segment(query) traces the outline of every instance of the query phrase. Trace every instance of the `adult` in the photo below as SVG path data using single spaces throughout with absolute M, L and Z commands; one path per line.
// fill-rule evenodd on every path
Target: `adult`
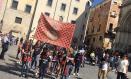
M 17 46 L 19 39 L 19 38 L 17 37 L 15 42 L 17 43 L 15 43 Z
M 117 68 L 117 79 L 127 79 L 127 75 L 129 63 L 127 55 L 124 55 L 120 61 Z
M 47 71 L 48 65 L 50 61 L 49 52 L 48 54 L 48 49 L 46 48 L 44 48 L 43 51 L 40 56 L 41 60 L 40 58 L 39 69 L 39 79 L 43 79 Z
M 19 40 L 21 41 L 19 42 L 17 52 L 16 59 L 19 59 L 19 54 L 21 53 L 23 44 L 23 40 Z
M 33 47 L 34 52 L 33 53 L 32 58 L 31 67 L 32 69 L 34 64 L 35 70 L 38 65 L 38 62 L 40 55 L 41 52 L 43 47 L 42 46 L 40 41 L 37 41 L 35 45 Z
M 31 46 L 29 40 L 26 40 L 22 47 L 22 64 L 21 75 L 19 76 L 25 77 L 29 77 L 27 76 L 29 69 L 29 63 L 31 60 L 31 52 L 30 54 L 31 50 Z
M 103 59 L 102 62 L 101 68 L 102 66 L 101 70 L 101 74 L 99 78 L 100 79 L 107 79 L 107 74 L 109 69 L 109 65 L 106 59 Z
M 81 54 L 79 53 L 77 53 L 74 59 L 75 67 L 73 76 L 74 75 L 80 76 L 79 75 L 79 70 L 82 60 Z
M 7 35 L 6 33 L 2 39 L 2 51 L 0 55 L 0 59 L 4 59 L 5 54 L 8 50 L 9 40 Z

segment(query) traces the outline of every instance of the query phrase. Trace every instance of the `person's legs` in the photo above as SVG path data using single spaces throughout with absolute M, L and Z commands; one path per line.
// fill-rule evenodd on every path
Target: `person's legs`
M 77 65 L 77 75 L 78 75 L 81 63 L 82 62 L 78 62 Z
M 101 72 L 100 79 L 103 79 L 104 77 L 104 71 L 102 69 Z
M 70 64 L 69 70 L 69 74 L 70 76 L 73 69 L 73 66 L 71 65 Z
M 26 69 L 25 73 L 25 77 L 29 76 L 28 75 L 29 67 L 28 66 L 28 62 L 26 62 L 25 65 Z
M 122 73 L 121 74 L 121 79 L 127 79 L 126 74 Z
M 18 49 L 16 57 L 17 60 L 19 57 L 20 50 Z
M 77 70 L 77 66 L 75 64 L 74 75 L 75 75 Z
M 33 56 L 32 58 L 31 67 L 32 69 L 35 62 L 35 57 Z
M 121 79 L 121 72 L 117 72 L 117 79 Z
M 47 67 L 48 66 L 44 63 L 42 63 L 40 67 L 40 79 L 43 79 L 46 73 Z
M 105 70 L 103 70 L 103 78 L 101 79 L 107 79 L 107 71 Z
M 21 75 L 19 76 L 23 76 L 24 74 L 25 68 L 25 64 L 22 60 L 21 71 Z
M 98 73 L 98 79 L 100 79 L 102 71 L 101 68 L 99 68 Z
M 43 79 L 43 68 L 42 64 L 44 63 L 41 63 L 39 71 L 39 78 L 42 79 Z
M 79 67 L 77 67 L 77 73 L 79 73 Z
M 4 59 L 5 52 L 9 49 L 5 48 L 7 47 L 3 47 L 2 50 L 0 57 L 2 59 Z

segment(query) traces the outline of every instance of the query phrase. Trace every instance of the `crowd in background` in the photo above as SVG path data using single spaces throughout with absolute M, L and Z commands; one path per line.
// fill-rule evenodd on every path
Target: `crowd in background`
M 21 73 L 20 77 L 28 77 L 28 74 L 30 70 L 34 70 L 34 74 L 36 78 L 42 79 L 48 74 L 52 76 L 59 77 L 62 79 L 66 79 L 70 78 L 71 74 L 73 73 L 74 76 L 79 76 L 79 73 L 80 67 L 84 67 L 84 64 L 87 63 L 94 66 L 98 66 L 99 70 L 98 71 L 98 79 L 106 79 L 109 71 L 113 71 L 116 72 L 117 76 L 117 79 L 128 79 L 127 73 L 128 71 L 129 62 L 128 60 L 128 56 L 126 53 L 122 53 L 118 51 L 113 52 L 109 50 L 107 50 L 100 48 L 93 49 L 86 46 L 83 46 L 79 47 L 75 46 L 71 48 L 64 48 L 56 46 L 46 43 L 44 43 L 40 41 L 37 41 L 34 45 L 32 40 L 25 40 L 22 38 L 17 38 L 13 36 L 10 36 L 10 34 L 4 34 L 3 36 L 2 34 L 0 38 L 2 46 L 2 51 L 0 55 L 0 59 L 4 59 L 4 56 L 5 54 L 8 50 L 8 46 L 11 45 L 18 45 L 18 49 L 17 51 L 16 58 L 19 62 L 20 60 L 21 68 Z

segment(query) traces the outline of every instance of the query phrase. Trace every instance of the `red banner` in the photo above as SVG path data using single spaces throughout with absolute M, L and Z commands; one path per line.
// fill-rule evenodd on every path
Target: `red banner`
M 41 14 L 37 28 L 35 34 L 35 39 L 48 43 L 62 47 L 69 48 L 70 48 L 71 43 L 73 35 L 75 29 L 75 25 L 73 24 L 67 23 L 63 23 L 59 21 L 56 21 L 50 18 L 49 17 L 42 14 Z

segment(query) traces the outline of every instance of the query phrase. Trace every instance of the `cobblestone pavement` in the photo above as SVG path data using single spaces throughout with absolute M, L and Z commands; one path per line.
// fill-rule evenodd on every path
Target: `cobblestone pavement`
M 6 54 L 5 60 L 0 60 L 0 79 L 25 79 L 20 77 L 19 78 L 20 72 L 20 67 L 16 62 L 15 56 L 16 54 L 16 48 L 18 47 L 14 46 L 11 46 L 9 49 L 9 50 Z M 97 79 L 97 75 L 98 69 L 96 66 L 85 65 L 85 67 L 80 69 L 80 74 L 79 78 L 77 78 L 72 75 L 70 78 L 71 79 Z M 116 79 L 116 74 L 113 72 L 109 72 L 108 77 L 108 79 Z M 31 77 L 33 76 L 31 73 L 33 72 L 30 72 L 29 76 L 30 75 L 31 76 L 27 79 L 36 79 Z M 131 73 L 129 73 L 129 78 L 131 78 Z M 44 78 L 47 79 L 52 79 L 50 78 Z M 1 52 L 1 47 L 0 50 Z

